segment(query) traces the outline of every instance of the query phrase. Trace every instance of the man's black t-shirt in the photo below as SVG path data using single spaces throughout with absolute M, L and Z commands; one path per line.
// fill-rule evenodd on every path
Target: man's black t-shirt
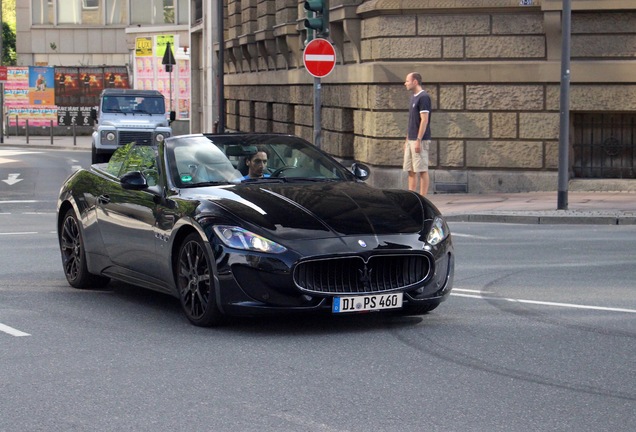
M 410 140 L 417 140 L 421 119 L 420 112 L 429 112 L 429 120 L 422 140 L 430 140 L 431 138 L 430 124 L 431 114 L 431 101 L 429 95 L 423 90 L 415 95 L 411 96 L 409 111 L 408 131 L 407 138 Z

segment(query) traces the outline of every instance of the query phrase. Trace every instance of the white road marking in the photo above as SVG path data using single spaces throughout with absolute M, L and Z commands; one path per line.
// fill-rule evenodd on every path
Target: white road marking
M 522 299 L 491 297 L 480 295 L 464 294 L 451 292 L 451 296 L 480 299 L 485 300 L 504 301 L 525 304 L 530 304 L 546 306 L 592 310 L 603 311 L 627 313 L 636 313 L 636 309 L 618 308 L 586 305 L 541 301 L 530 300 Z
M 451 232 L 451 235 L 454 237 L 459 237 L 476 239 L 485 240 L 490 238 L 488 237 L 474 235 Z
M 7 179 L 2 180 L 2 181 L 11 186 L 25 179 L 19 179 L 20 173 L 9 173 Z
M 73 172 L 80 170 L 83 167 L 80 165 L 72 165 L 71 168 Z
M 453 292 L 457 291 L 473 293 L 484 294 L 492 294 L 494 293 L 489 291 L 485 291 L 466 289 L 461 289 L 455 288 L 454 287 Z
M 22 235 L 39 234 L 36 232 L 6 232 L 4 233 L 0 232 L 0 235 Z
M 17 160 L 8 158 L 8 157 L 21 155 L 25 154 L 29 154 L 40 153 L 42 152 L 25 151 L 15 150 L 0 150 L 0 164 L 14 163 L 18 161 Z
M 0 205 L 5 204 L 12 204 L 31 203 L 38 203 L 41 201 L 35 200 L 7 200 L 5 201 L 0 201 Z
M 0 323 L 0 331 L 16 337 L 30 336 L 30 334 L 21 331 L 6 325 Z
M 3 157 L 20 155 L 27 154 L 34 154 L 43 153 L 38 151 L 33 151 L 13 150 L 0 150 L 0 156 Z

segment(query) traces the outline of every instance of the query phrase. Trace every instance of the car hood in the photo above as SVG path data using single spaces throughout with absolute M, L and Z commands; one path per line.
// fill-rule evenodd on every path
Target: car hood
M 113 119 L 106 118 L 101 121 L 102 125 L 112 126 L 121 129 L 153 129 L 157 126 L 167 126 L 168 124 L 167 120 L 162 116 L 150 116 L 146 114 L 129 114 L 123 119 L 120 117 Z
M 414 193 L 401 190 L 385 190 L 373 188 L 358 182 L 327 182 L 329 183 L 297 184 L 244 184 L 225 187 L 207 188 L 197 189 L 197 195 L 203 206 L 200 210 L 205 213 L 205 205 L 216 205 L 223 208 L 237 218 L 267 231 L 270 237 L 284 239 L 317 238 L 350 235 L 372 235 L 418 233 L 422 231 L 425 220 L 433 218 L 436 211 L 432 205 Z M 202 192 L 206 195 L 204 204 Z

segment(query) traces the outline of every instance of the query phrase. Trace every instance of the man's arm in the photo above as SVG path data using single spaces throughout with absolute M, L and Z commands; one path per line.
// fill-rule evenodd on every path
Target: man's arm
M 426 130 L 428 124 L 429 116 L 429 112 L 420 112 L 420 123 L 418 132 L 417 137 L 417 141 L 415 146 L 415 150 L 418 154 L 419 153 L 421 149 L 421 142 Z

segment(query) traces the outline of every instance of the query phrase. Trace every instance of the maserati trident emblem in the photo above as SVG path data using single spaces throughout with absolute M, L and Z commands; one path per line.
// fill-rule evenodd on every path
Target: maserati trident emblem
M 358 240 L 358 244 L 362 247 L 366 247 L 367 245 L 365 241 L 363 240 Z
M 369 289 L 371 280 L 371 275 L 373 270 L 368 268 L 366 264 L 365 264 L 363 269 L 359 269 L 358 271 L 360 275 L 359 279 L 362 283 L 365 288 L 365 289 Z

